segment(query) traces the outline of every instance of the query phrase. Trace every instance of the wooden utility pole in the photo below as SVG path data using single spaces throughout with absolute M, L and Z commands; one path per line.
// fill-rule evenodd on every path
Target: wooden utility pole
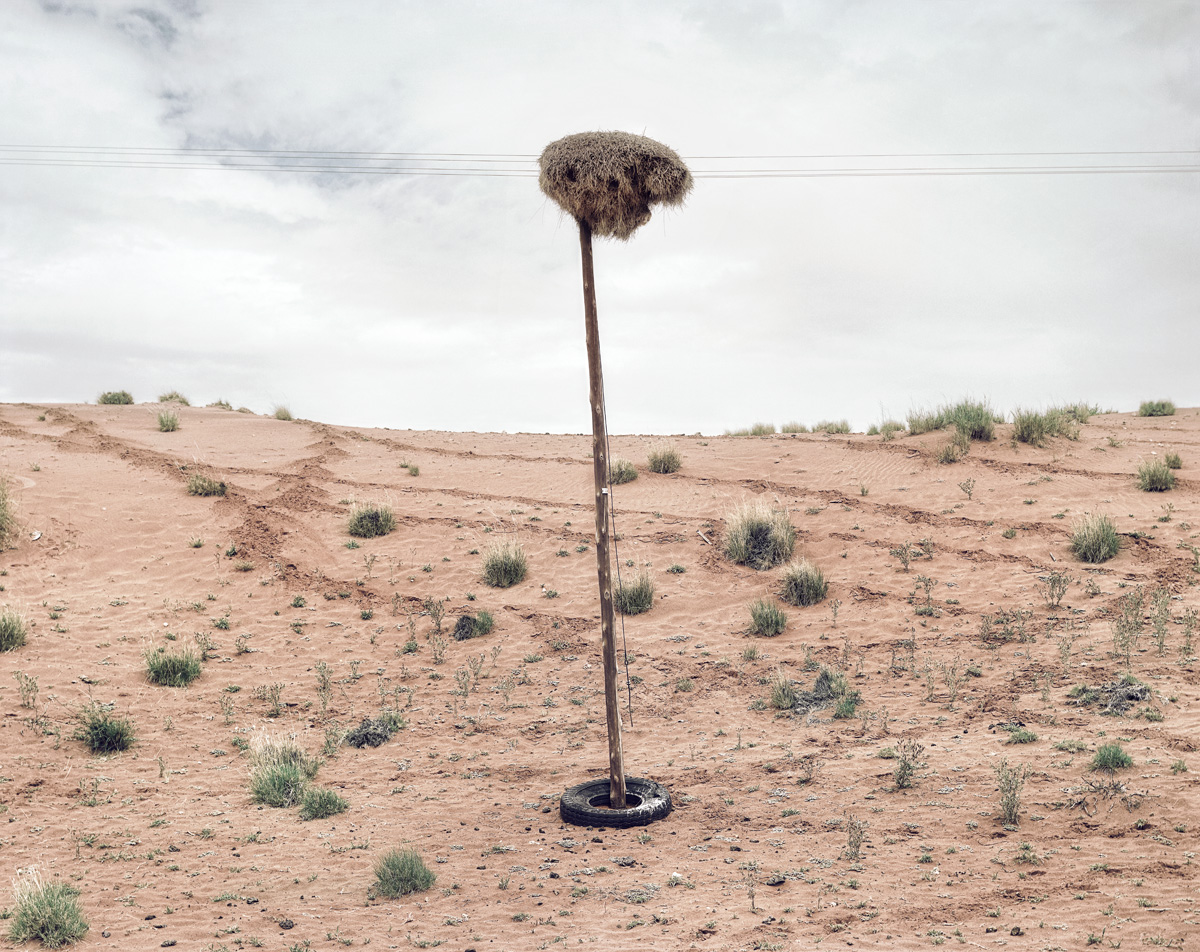
M 618 690 L 613 607 L 609 553 L 610 501 L 608 490 L 607 436 L 604 409 L 604 392 L 597 318 L 592 249 L 592 229 L 586 221 L 579 219 L 587 350 L 589 369 L 589 397 L 592 417 L 597 569 L 600 595 L 602 652 L 610 767 L 610 808 L 627 809 Z

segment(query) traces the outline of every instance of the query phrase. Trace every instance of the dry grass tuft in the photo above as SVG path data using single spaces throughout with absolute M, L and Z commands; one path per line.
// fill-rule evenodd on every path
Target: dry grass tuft
M 731 561 L 759 570 L 769 569 L 791 558 L 797 535 L 785 511 L 774 509 L 758 501 L 741 507 L 728 515 L 724 543 L 724 553 Z

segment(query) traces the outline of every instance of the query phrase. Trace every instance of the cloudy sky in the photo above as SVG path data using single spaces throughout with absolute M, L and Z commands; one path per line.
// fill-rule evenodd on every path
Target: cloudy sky
M 2 0 L 0 33 L 0 401 L 90 401 L 105 389 L 129 389 L 140 402 L 177 388 L 198 404 L 223 399 L 264 412 L 282 403 L 298 416 L 360 426 L 584 432 L 589 426 L 577 231 L 537 189 L 534 158 L 548 142 L 578 130 L 623 129 L 667 142 L 690 163 L 697 184 L 686 206 L 656 215 L 629 243 L 599 242 L 596 267 L 610 425 L 615 432 L 716 432 L 753 423 L 848 418 L 857 427 L 965 395 L 988 398 L 999 411 L 1078 399 L 1121 410 L 1158 396 L 1200 406 L 1200 5 L 1193 0 L 680 0 L 676 2 L 379 0 Z M 253 163 L 338 168 L 327 172 L 235 169 Z M 463 175 L 396 174 L 400 168 L 458 169 Z M 411 153 L 375 160 L 328 153 Z

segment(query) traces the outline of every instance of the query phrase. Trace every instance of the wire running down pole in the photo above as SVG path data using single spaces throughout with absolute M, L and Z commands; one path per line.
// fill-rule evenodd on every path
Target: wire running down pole
M 609 752 L 610 782 L 609 806 L 622 810 L 627 808 L 618 689 L 610 560 L 609 556 L 610 498 L 608 492 L 608 463 L 603 381 L 597 316 L 592 249 L 592 229 L 586 221 L 579 219 L 587 351 L 589 368 L 589 397 L 592 418 L 595 503 L 596 551 L 601 611 L 602 654 Z

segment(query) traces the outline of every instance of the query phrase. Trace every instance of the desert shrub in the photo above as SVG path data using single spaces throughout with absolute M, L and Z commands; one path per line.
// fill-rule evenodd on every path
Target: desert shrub
M 299 802 L 309 782 L 316 774 L 320 762 L 307 755 L 299 745 L 294 734 L 285 736 L 260 733 L 251 740 L 250 751 L 251 764 L 249 786 L 252 801 L 274 807 L 289 807 Z
M 1131 767 L 1134 763 L 1131 757 L 1118 742 L 1102 744 L 1097 750 L 1091 762 L 1091 769 L 1105 771 L 1111 773 L 1117 770 Z
M 8 480 L 0 475 L 0 550 L 16 546 L 19 529 L 16 514 L 16 505 L 11 495 Z
M 361 538 L 371 538 L 386 535 L 395 529 L 396 523 L 394 514 L 390 506 L 383 504 L 362 504 L 353 506 L 351 513 L 348 526 L 349 535 Z
M 618 611 L 626 615 L 636 615 L 646 612 L 653 606 L 654 590 L 653 580 L 648 572 L 642 572 L 629 581 L 620 581 L 614 593 L 614 604 Z
M 879 432 L 884 442 L 889 441 L 893 439 L 897 433 L 901 433 L 905 431 L 905 426 L 895 421 L 886 421 L 879 426 Z
M 747 430 L 737 431 L 737 435 L 761 436 L 774 434 L 776 430 L 775 424 L 771 423 L 756 422 Z
M 751 632 L 762 636 L 773 637 L 781 633 L 786 627 L 787 620 L 786 613 L 774 603 L 766 599 L 758 599 L 750 605 L 749 609 L 751 618 Z
M 1074 440 L 1079 438 L 1079 426 L 1074 414 L 1061 408 L 1052 408 L 1044 412 L 1016 409 L 1013 414 L 1014 425 L 1013 436 L 1015 440 L 1035 446 L 1042 446 L 1048 437 L 1063 437 Z
M 724 541 L 724 552 L 727 558 L 738 564 L 747 565 L 757 570 L 769 569 L 789 559 L 795 546 L 796 533 L 785 511 L 774 509 L 762 503 L 745 504 L 728 516 Z
M 0 652 L 8 652 L 20 647 L 26 643 L 28 628 L 25 618 L 17 611 L 6 606 L 0 612 Z
M 1144 417 L 1175 415 L 1176 408 L 1173 402 L 1169 400 L 1159 400 L 1157 401 L 1146 401 L 1141 403 L 1138 411 L 1138 415 Z
M 133 725 L 131 721 L 125 718 L 117 718 L 101 704 L 94 702 L 80 709 L 76 715 L 79 725 L 74 738 L 80 740 L 94 753 L 105 754 L 127 750 L 135 740 Z
M 1071 535 L 1071 549 L 1074 555 L 1084 562 L 1093 563 L 1103 562 L 1115 556 L 1120 549 L 1120 539 L 1114 524 L 1108 516 L 1094 514 L 1084 517 L 1073 525 Z
M 348 807 L 348 802 L 331 789 L 318 787 L 308 787 L 301 793 L 299 818 L 304 821 L 327 818 L 345 811 Z
M 396 899 L 413 893 L 427 891 L 436 880 L 436 875 L 426 866 L 419 853 L 410 849 L 394 849 L 377 859 L 374 865 L 375 880 L 371 892 L 375 895 L 390 899 Z
M 232 411 L 233 409 L 232 404 L 223 399 L 219 399 L 207 405 L 210 408 L 218 408 Z
M 771 681 L 771 688 L 770 703 L 771 707 L 777 710 L 792 710 L 796 705 L 798 696 L 795 688 L 790 680 L 782 670 L 777 670 Z
M 1004 824 L 1014 826 L 1019 823 L 1020 801 L 1020 792 L 1029 773 L 1028 765 L 1010 766 L 1006 758 L 1002 758 L 994 768 L 1000 795 L 1001 818 Z
M 819 422 L 813 426 L 813 432 L 819 432 L 823 431 L 829 434 L 849 434 L 851 431 L 849 423 L 846 419 L 835 421 L 823 421 Z
M 525 578 L 528 570 L 528 563 L 522 546 L 512 540 L 490 546 L 483 556 L 483 581 L 490 586 L 498 588 L 507 588 L 519 583 Z
M 818 603 L 826 597 L 828 585 L 821 569 L 804 559 L 788 564 L 782 575 L 780 597 L 788 603 L 799 606 L 809 606 Z
M 907 414 L 908 431 L 915 436 L 943 428 L 947 422 L 944 410 L 933 411 L 913 410 Z
M 1168 452 L 1164 454 L 1164 462 L 1168 468 L 1173 470 L 1182 468 L 1182 460 L 1180 455 L 1176 452 Z
M 44 883 L 34 868 L 19 870 L 13 882 L 13 908 L 6 911 L 6 917 L 12 916 L 7 937 L 14 942 L 19 943 L 37 939 L 48 948 L 55 949 L 80 940 L 87 934 L 89 926 L 77 899 L 80 890 L 60 882 Z
M 453 638 L 457 641 L 461 641 L 468 640 L 476 636 L 476 620 L 474 616 L 468 614 L 459 617 L 452 632 Z
M 357 748 L 370 747 L 377 747 L 388 741 L 397 732 L 407 727 L 407 722 L 399 712 L 385 709 L 375 718 L 367 717 L 356 727 L 345 732 L 343 739 L 346 744 Z
M 225 483 L 200 474 L 193 474 L 188 477 L 187 491 L 190 495 L 203 496 L 226 496 L 227 488 Z
M 870 424 L 867 430 L 865 435 L 870 436 L 876 436 L 880 434 L 879 426 L 876 424 Z
M 809 432 L 808 426 L 802 423 L 794 421 L 790 421 L 782 425 L 781 432 L 786 434 L 801 433 L 805 433 Z
M 614 459 L 610 464 L 608 476 L 608 480 L 611 485 L 620 485 L 636 480 L 638 474 L 635 466 L 631 461 L 623 459 Z
M 104 392 L 97 398 L 97 403 L 103 405 L 128 405 L 134 402 L 132 395 L 127 391 L 121 391 Z
M 292 421 L 294 418 L 287 406 L 279 405 L 274 408 L 272 416 L 277 420 L 284 421 Z
M 190 648 L 182 648 L 177 651 L 169 652 L 163 647 L 146 650 L 144 657 L 148 680 L 154 684 L 173 687 L 186 687 L 199 678 L 202 672 L 202 658 Z
M 994 431 L 995 413 L 986 402 L 962 401 L 952 407 L 944 408 L 941 412 L 945 420 L 945 425 L 955 425 L 967 441 L 977 440 L 986 442 L 994 439 Z
M 672 444 L 660 444 L 651 450 L 648 456 L 648 467 L 650 471 L 659 474 L 669 474 L 677 472 L 682 466 L 682 458 L 677 448 Z
M 1173 489 L 1175 482 L 1175 475 L 1164 460 L 1154 459 L 1140 464 L 1138 468 L 1138 485 L 1141 490 L 1149 492 L 1161 492 Z
M 1089 420 L 1091 415 L 1099 414 L 1099 406 L 1078 403 L 1068 404 L 1056 408 L 1058 413 L 1078 424 L 1086 424 Z
M 190 406 L 188 399 L 177 391 L 170 391 L 157 397 L 159 402 L 174 402 L 186 406 Z
M 159 431 L 164 432 L 172 432 L 177 430 L 179 426 L 179 419 L 177 413 L 170 411 L 162 411 L 157 414 L 157 422 Z
M 486 610 L 481 610 L 476 613 L 475 620 L 475 632 L 477 636 L 483 636 L 488 634 L 493 630 L 495 623 L 494 618 L 491 612 Z

